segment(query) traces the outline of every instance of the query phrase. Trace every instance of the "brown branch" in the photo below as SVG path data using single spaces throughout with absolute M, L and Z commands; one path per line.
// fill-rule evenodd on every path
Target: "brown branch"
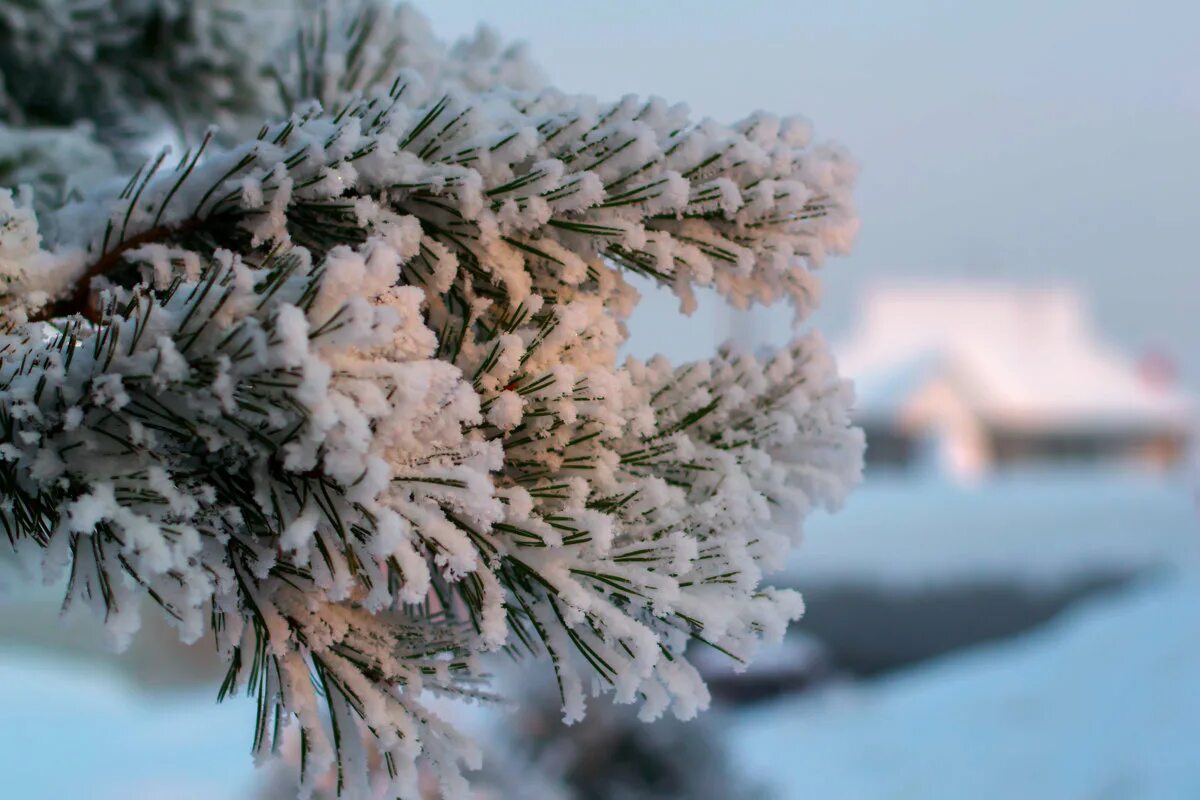
M 73 292 L 68 296 L 47 304 L 30 316 L 30 322 L 44 321 L 78 314 L 95 323 L 99 321 L 98 310 L 92 303 L 91 284 L 94 278 L 105 275 L 118 265 L 125 253 L 142 245 L 155 243 L 175 234 L 185 233 L 197 228 L 206 221 L 207 217 L 192 217 L 180 223 L 159 225 L 122 241 L 91 264 L 77 281 Z

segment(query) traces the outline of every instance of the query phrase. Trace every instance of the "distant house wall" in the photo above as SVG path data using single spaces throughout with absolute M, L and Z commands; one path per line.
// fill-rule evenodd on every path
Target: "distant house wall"
M 998 466 L 1031 462 L 1100 462 L 1133 463 L 1159 468 L 1174 466 L 1182 457 L 1186 448 L 1186 439 L 1181 433 L 1166 431 L 1138 431 L 1020 432 L 997 430 L 991 434 L 994 459 Z
M 969 451 L 972 455 L 972 469 L 963 471 L 951 467 L 950 472 L 968 474 L 1029 464 L 1090 464 L 1137 465 L 1155 469 L 1167 469 L 1179 463 L 1188 451 L 1188 437 L 1181 431 L 1100 430 L 1067 432 L 1059 431 L 1020 431 L 980 425 L 977 430 L 982 439 L 973 431 L 969 442 L 937 442 L 938 437 L 953 437 L 963 429 L 924 429 L 876 420 L 863 423 L 867 441 L 866 463 L 868 469 L 910 469 L 916 466 L 931 449 Z

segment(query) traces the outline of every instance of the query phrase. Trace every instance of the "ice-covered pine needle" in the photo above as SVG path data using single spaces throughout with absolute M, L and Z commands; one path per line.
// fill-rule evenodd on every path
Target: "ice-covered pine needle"
M 835 507 L 860 474 L 862 438 L 847 419 L 850 396 L 819 336 L 809 333 L 764 361 L 728 348 L 708 362 L 617 361 L 637 295 L 625 279 L 632 272 L 673 288 L 689 311 L 695 287 L 712 287 L 736 306 L 787 300 L 802 318 L 818 298 L 813 267 L 847 248 L 857 225 L 849 198 L 855 169 L 838 148 L 811 144 L 808 124 L 761 114 L 730 126 L 690 117 L 685 107 L 630 96 L 611 103 L 532 86 L 520 56 L 485 37 L 450 51 L 411 38 L 413 11 L 368 4 L 350 14 L 322 13 L 273 68 L 289 112 L 239 144 L 203 127 L 187 152 L 153 157 L 123 185 L 90 187 L 85 200 L 37 213 L 28 194 L 0 194 L 0 535 L 48 577 L 66 576 L 66 604 L 90 606 L 118 641 L 129 641 L 146 598 L 190 641 L 210 636 L 229 670 L 220 694 L 245 690 L 258 697 L 254 750 L 276 750 L 288 726 L 299 727 L 305 786 L 335 765 L 341 792 L 384 778 L 401 797 L 416 797 L 416 763 L 430 764 L 450 795 L 465 790 L 461 769 L 479 763 L 474 746 L 425 707 L 424 695 L 488 696 L 483 655 L 500 650 L 546 656 L 569 722 L 585 714 L 585 698 L 607 692 L 651 720 L 667 711 L 686 719 L 709 704 L 705 685 L 688 660 L 689 647 L 714 647 L 743 663 L 803 612 L 799 595 L 762 584 L 795 544 L 801 521 L 814 506 Z

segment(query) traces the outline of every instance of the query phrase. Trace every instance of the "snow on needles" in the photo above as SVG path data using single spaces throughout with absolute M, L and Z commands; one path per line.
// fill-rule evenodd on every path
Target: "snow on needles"
M 241 145 L 220 148 L 211 134 L 179 160 L 153 159 L 117 196 L 69 205 L 40 221 L 26 202 L 0 202 L 0 332 L 0 521 L 14 546 L 69 577 L 66 602 L 92 606 L 121 643 L 137 630 L 139 602 L 148 596 L 189 641 L 210 634 L 230 667 L 221 694 L 244 689 L 259 696 L 255 752 L 273 752 L 290 724 L 302 730 L 304 786 L 335 764 L 344 793 L 384 779 L 394 793 L 415 798 L 417 757 L 434 767 L 448 795 L 466 791 L 460 768 L 478 765 L 475 748 L 422 704 L 424 692 L 486 699 L 480 655 L 500 648 L 549 656 L 568 721 L 581 717 L 592 694 L 641 704 L 643 718 L 695 715 L 709 698 L 684 649 L 694 639 L 748 662 L 761 640 L 777 640 L 803 609 L 798 594 L 762 587 L 763 575 L 783 565 L 801 520 L 813 506 L 836 507 L 860 474 L 863 441 L 847 418 L 851 396 L 817 334 L 803 336 L 765 362 L 728 348 L 709 361 L 675 367 L 660 359 L 616 365 L 627 317 L 638 298 L 623 276 L 631 270 L 673 287 L 687 309 L 694 286 L 714 286 L 735 305 L 788 300 L 803 317 L 818 295 L 812 268 L 848 247 L 857 223 L 849 200 L 855 168 L 838 148 L 810 145 L 807 124 L 760 114 L 733 126 L 689 119 L 685 107 L 629 96 L 613 104 L 522 85 L 519 57 L 483 37 L 412 69 L 328 72 L 291 115 Z M 370 29 L 372 43 L 408 20 L 409 9 Z M 380 51 L 367 46 L 340 49 L 344 61 Z

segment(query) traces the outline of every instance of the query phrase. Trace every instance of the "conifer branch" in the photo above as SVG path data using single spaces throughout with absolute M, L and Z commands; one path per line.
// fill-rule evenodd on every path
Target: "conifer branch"
M 520 53 L 477 38 L 450 55 L 424 42 L 411 11 L 367 2 L 347 17 L 322 12 L 274 70 L 283 96 L 304 99 L 239 144 L 210 132 L 172 168 L 161 153 L 113 196 L 96 195 L 38 215 L 27 198 L 0 193 L 0 526 L 11 546 L 68 575 L 65 603 L 90 606 L 118 641 L 132 637 L 144 596 L 190 641 L 209 634 L 229 668 L 218 697 L 243 691 L 256 698 L 253 751 L 278 752 L 287 723 L 299 728 L 303 785 L 334 768 L 340 790 L 355 791 L 370 779 L 363 746 L 375 748 L 391 790 L 415 797 L 417 760 L 437 770 L 447 792 L 464 791 L 461 769 L 478 766 L 477 750 L 422 705 L 425 692 L 486 699 L 484 656 L 504 649 L 548 658 L 567 719 L 581 718 L 592 683 L 653 720 L 668 710 L 685 720 L 708 705 L 707 688 L 687 658 L 693 641 L 744 663 L 802 613 L 799 596 L 761 585 L 793 545 L 795 527 L 814 506 L 837 507 L 861 470 L 862 435 L 849 424 L 850 391 L 814 333 L 762 361 L 727 347 L 709 361 L 674 367 L 664 360 L 616 362 L 636 295 L 625 276 L 649 275 L 689 302 L 695 286 L 713 287 L 735 305 L 789 301 L 802 318 L 817 297 L 816 267 L 848 247 L 857 223 L 850 201 L 855 169 L 839 148 L 811 144 L 806 123 L 760 114 L 726 127 L 655 99 L 605 103 L 526 85 Z

